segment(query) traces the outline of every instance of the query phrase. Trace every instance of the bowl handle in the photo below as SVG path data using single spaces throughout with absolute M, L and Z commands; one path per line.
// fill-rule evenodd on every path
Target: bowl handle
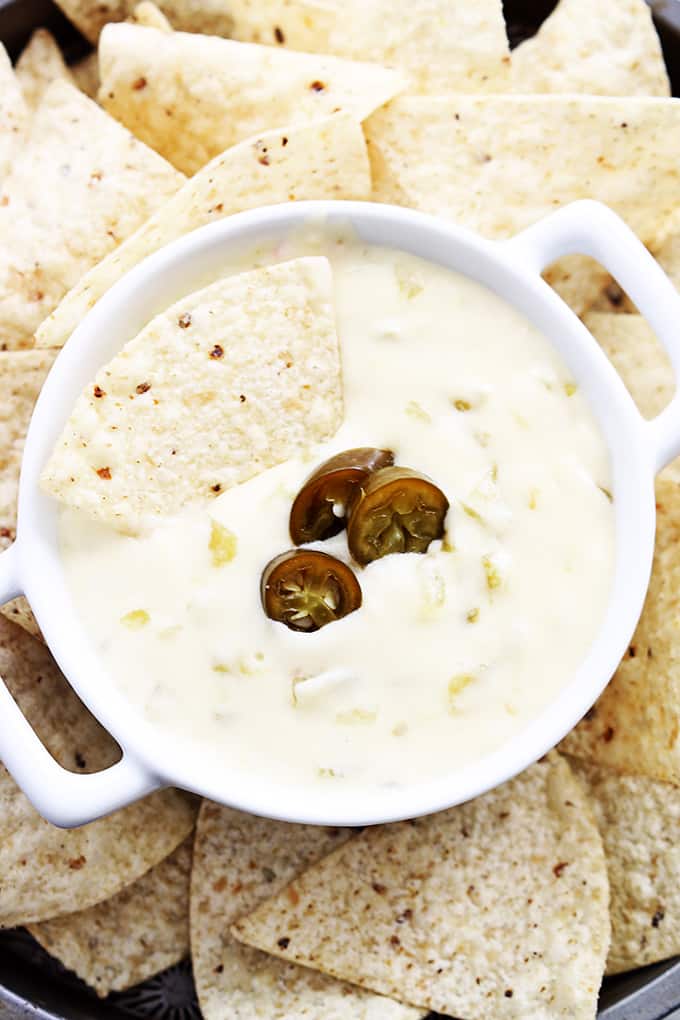
M 539 273 L 558 258 L 571 254 L 589 255 L 605 267 L 630 297 L 652 328 L 671 360 L 676 381 L 676 390 L 671 402 L 657 417 L 645 423 L 655 474 L 680 454 L 680 392 L 677 381 L 680 376 L 680 297 L 673 284 L 633 231 L 608 207 L 596 201 L 584 200 L 568 205 L 548 216 L 504 244 L 515 251 L 515 258 L 520 257 L 524 265 Z
M 0 760 L 40 814 L 50 822 L 61 827 L 73 827 L 84 824 L 129 804 L 160 786 L 159 779 L 150 774 L 127 753 L 115 764 L 100 772 L 88 774 L 75 774 L 61 767 L 46 749 L 24 716 L 5 684 L 0 677 Z M 16 542 L 0 555 L 0 605 L 22 593 L 19 569 L 19 550 Z

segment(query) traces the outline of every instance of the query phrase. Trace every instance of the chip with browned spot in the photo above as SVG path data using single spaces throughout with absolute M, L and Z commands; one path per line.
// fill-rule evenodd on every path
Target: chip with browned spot
M 286 883 L 351 837 L 351 830 L 289 824 L 255 817 L 204 800 L 197 825 L 191 886 L 191 945 L 193 970 L 202 1014 L 205 1020 L 259 1020 L 263 1017 L 310 1017 L 336 1020 L 419 1020 L 423 1012 L 309 970 L 239 944 L 229 933 L 229 924 L 284 887 Z
M 192 853 L 191 835 L 168 857 L 119 893 L 95 906 L 29 927 L 30 932 L 48 952 L 92 987 L 99 996 L 126 989 L 177 963 L 187 955 L 189 948 L 189 883 Z
M 64 504 L 130 533 L 189 504 L 204 503 L 215 494 L 289 458 L 308 443 L 331 438 L 342 418 L 342 391 L 330 265 L 326 258 L 314 255 L 227 277 L 187 296 L 157 316 L 105 366 L 79 397 L 43 473 L 42 486 Z M 294 368 L 280 372 L 281 352 L 293 352 Z
M 286 888 L 233 925 L 230 931 L 248 945 L 387 995 L 452 1016 L 489 1020 L 567 1017 L 578 1020 L 593 1019 L 609 943 L 608 886 L 603 847 L 583 790 L 565 760 L 554 754 L 503 786 L 469 803 L 428 817 L 366 830 L 301 875 Z

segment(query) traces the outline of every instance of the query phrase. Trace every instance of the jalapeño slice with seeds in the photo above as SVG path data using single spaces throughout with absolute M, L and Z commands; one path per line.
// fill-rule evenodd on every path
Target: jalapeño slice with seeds
M 342 530 L 352 501 L 358 489 L 375 470 L 394 464 L 394 456 L 391 451 L 374 448 L 356 448 L 339 453 L 322 464 L 307 480 L 295 498 L 291 511 L 289 525 L 292 541 L 297 545 L 328 539 Z
M 294 549 L 275 557 L 264 569 L 261 580 L 261 594 L 262 602 L 266 615 L 295 631 L 312 632 L 347 615 L 360 607 L 362 602 L 361 586 L 349 565 L 321 551 Z
M 351 554 L 358 563 L 365 565 L 374 560 L 393 553 L 426 552 L 432 541 L 443 537 L 445 520 L 449 507 L 449 501 L 441 490 L 426 476 L 405 467 L 393 466 L 376 471 L 370 478 L 352 506 L 348 522 L 348 543 Z

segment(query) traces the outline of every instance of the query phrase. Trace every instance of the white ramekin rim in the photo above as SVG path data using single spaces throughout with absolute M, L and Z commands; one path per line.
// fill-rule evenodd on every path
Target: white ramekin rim
M 302 202 L 251 210 L 199 229 L 150 256 L 113 286 L 84 318 L 55 361 L 36 406 L 25 445 L 20 488 L 17 542 L 0 557 L 0 596 L 3 601 L 25 592 L 51 651 L 77 694 L 122 746 L 123 760 L 106 771 L 83 777 L 61 769 L 45 750 L 0 682 L 0 758 L 41 813 L 57 825 L 78 825 L 126 804 L 154 788 L 171 784 L 253 813 L 296 822 L 341 825 L 371 824 L 429 813 L 468 800 L 512 777 L 548 751 L 573 727 L 598 697 L 624 653 L 641 612 L 651 569 L 655 527 L 654 474 L 680 452 L 680 407 L 677 394 L 665 412 L 649 423 L 642 419 L 616 372 L 585 327 L 539 275 L 558 256 L 579 252 L 600 259 L 631 295 L 669 352 L 676 374 L 680 365 L 680 297 L 654 260 L 618 217 L 604 206 L 588 201 L 565 207 L 509 241 L 491 242 L 443 220 L 399 207 L 358 202 Z M 543 332 L 560 353 L 590 405 L 610 451 L 615 499 L 616 543 L 615 578 L 605 620 L 584 662 L 552 703 L 517 736 L 496 751 L 451 774 L 399 788 L 339 791 L 292 785 L 226 768 L 206 751 L 199 753 L 147 723 L 110 682 L 72 604 L 61 567 L 56 537 L 57 505 L 38 488 L 40 471 L 78 395 L 99 368 L 159 310 L 217 275 L 228 257 L 279 236 L 284 237 L 310 222 L 350 226 L 366 242 L 396 247 L 447 266 L 481 282 L 514 305 Z

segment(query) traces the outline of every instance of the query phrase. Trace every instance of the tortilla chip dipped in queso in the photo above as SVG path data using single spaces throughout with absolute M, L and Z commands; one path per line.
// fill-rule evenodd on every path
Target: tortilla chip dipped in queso
M 338 385 L 339 357 L 332 307 L 330 267 L 324 258 L 299 259 L 222 280 L 184 298 L 157 317 L 104 368 L 80 400 L 44 473 L 45 487 L 63 501 L 99 520 L 135 529 L 148 515 L 167 515 L 196 500 L 205 500 L 296 452 L 309 439 L 328 439 L 340 423 L 342 403 Z

